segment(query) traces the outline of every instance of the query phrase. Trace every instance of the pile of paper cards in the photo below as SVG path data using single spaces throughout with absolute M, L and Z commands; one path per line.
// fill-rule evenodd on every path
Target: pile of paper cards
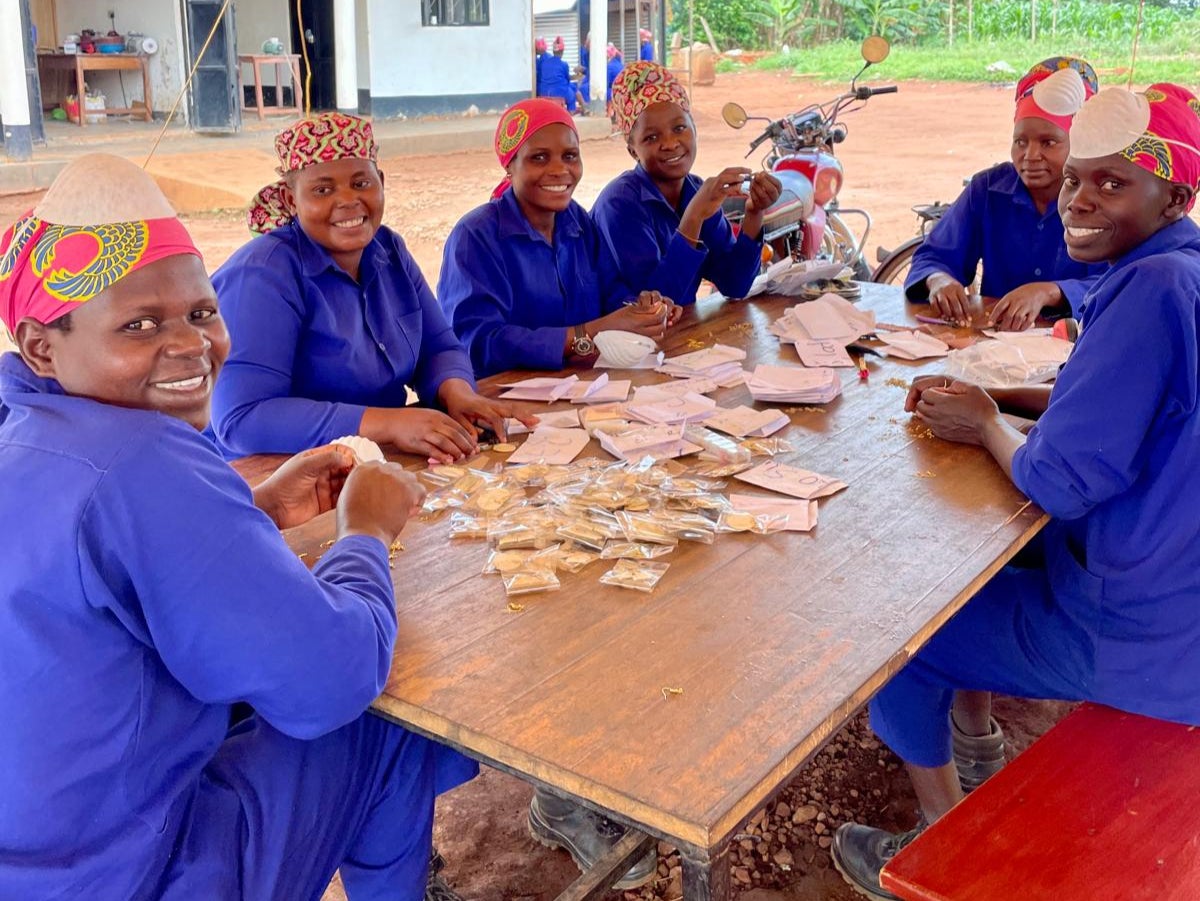
M 755 437 L 767 437 L 790 423 L 788 416 L 777 410 L 757 410 L 745 405 L 732 408 L 719 408 L 705 419 L 705 427 L 716 429 L 738 438 Z
M 833 294 L 824 294 L 817 299 L 788 308 L 783 315 L 771 325 L 770 330 L 784 342 L 813 341 L 823 341 L 838 342 L 844 346 L 875 330 L 875 315 L 873 311 L 861 310 L 845 299 Z
M 756 278 L 746 297 L 751 297 L 766 293 L 789 296 L 798 293 L 805 285 L 818 280 L 836 278 L 849 271 L 844 263 L 821 260 L 794 261 L 789 258 L 774 263 L 762 274 Z
M 741 383 L 744 378 L 744 371 L 741 364 L 746 358 L 745 350 L 718 344 L 710 347 L 667 359 L 656 370 L 677 378 L 710 378 L 721 387 L 730 387 Z
M 655 460 L 667 459 L 699 452 L 701 447 L 685 440 L 683 436 L 685 423 L 648 425 L 640 428 L 632 428 L 615 435 L 599 431 L 596 435 L 602 448 L 621 460 L 635 460 L 649 457 Z
M 580 404 L 608 403 L 626 400 L 631 386 L 631 380 L 611 380 L 605 371 L 593 380 L 585 382 L 573 375 L 564 378 L 546 377 L 537 377 L 503 385 L 507 390 L 500 395 L 501 399 L 552 402 L 564 399 Z
M 825 367 L 808 368 L 759 364 L 746 383 L 755 400 L 766 402 L 816 404 L 827 403 L 840 395 L 842 389 L 841 380 L 834 369 Z

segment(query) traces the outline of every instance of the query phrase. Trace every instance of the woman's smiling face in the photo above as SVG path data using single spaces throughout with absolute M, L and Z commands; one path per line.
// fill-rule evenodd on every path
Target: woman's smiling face
M 577 135 L 574 130 L 562 123 L 553 123 L 539 129 L 528 138 L 509 163 L 507 169 L 518 202 L 528 218 L 533 219 L 539 215 L 562 212 L 568 208 L 575 188 L 582 177 L 583 168 Z

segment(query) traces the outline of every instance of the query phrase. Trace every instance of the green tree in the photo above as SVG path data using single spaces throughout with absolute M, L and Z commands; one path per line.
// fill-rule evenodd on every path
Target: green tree
M 752 16 L 758 9 L 760 0 L 693 0 L 696 18 L 695 29 L 696 40 L 701 41 L 707 40 L 700 22 L 701 15 L 707 21 L 720 50 L 725 50 L 735 47 L 751 48 L 759 45 L 759 26 Z M 672 28 L 682 34 L 686 43 L 688 31 L 689 0 L 671 0 Z
M 795 45 L 803 43 L 821 26 L 836 24 L 831 20 L 817 18 L 813 13 L 813 0 L 758 0 L 758 8 L 751 12 L 751 19 L 763 30 L 763 47 L 778 51 L 784 44 Z

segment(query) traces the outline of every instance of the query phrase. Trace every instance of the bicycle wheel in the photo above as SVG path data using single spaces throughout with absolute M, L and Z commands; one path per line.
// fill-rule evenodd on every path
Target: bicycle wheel
M 870 281 L 883 284 L 894 284 L 902 287 L 912 263 L 912 259 L 917 249 L 923 242 L 923 237 L 914 237 L 905 242 L 889 254 L 877 267 L 870 277 Z

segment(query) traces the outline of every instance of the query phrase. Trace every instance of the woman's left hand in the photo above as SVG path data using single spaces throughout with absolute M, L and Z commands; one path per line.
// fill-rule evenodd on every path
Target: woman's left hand
M 1000 416 L 999 408 L 994 400 L 979 386 L 961 381 L 952 381 L 948 385 L 929 387 L 922 391 L 915 407 L 916 416 L 927 425 L 937 437 L 961 443 L 984 445 L 984 428 Z
M 438 396 L 448 415 L 477 435 L 484 428 L 490 429 L 501 441 L 506 440 L 505 418 L 515 418 L 530 429 L 537 425 L 538 418 L 511 403 L 484 397 L 476 392 L 466 381 L 459 379 L 447 379 L 438 390 Z
M 765 210 L 779 198 L 782 190 L 782 184 L 776 177 L 764 170 L 754 174 L 750 181 L 742 227 L 743 233 L 756 241 L 761 233 Z
M 302 452 L 291 457 L 253 491 L 255 505 L 267 513 L 281 530 L 299 526 L 320 514 L 334 509 L 346 478 L 357 463 L 354 454 L 348 447 L 332 444 Z

